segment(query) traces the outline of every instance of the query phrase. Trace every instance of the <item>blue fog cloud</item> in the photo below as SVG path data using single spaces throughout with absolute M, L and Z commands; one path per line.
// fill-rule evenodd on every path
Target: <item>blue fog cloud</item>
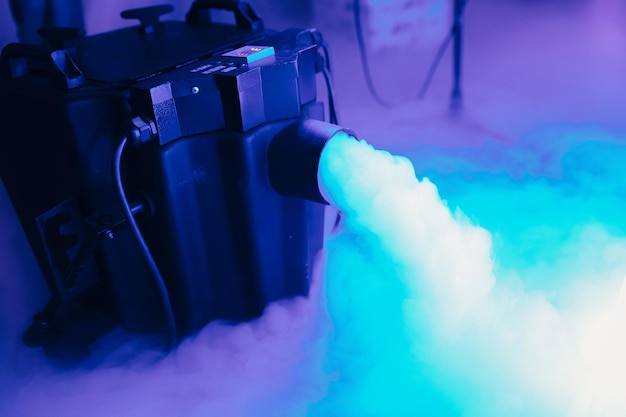
M 343 228 L 328 242 L 327 283 L 328 310 L 334 324 L 326 367 L 336 373 L 337 381 L 330 384 L 330 395 L 319 405 L 320 415 L 531 416 L 578 415 L 582 416 L 623 415 L 626 407 L 617 387 L 626 364 L 616 348 L 626 341 L 622 334 L 624 302 L 621 287 L 626 270 L 626 225 L 619 213 L 623 198 L 621 158 L 626 155 L 617 138 L 606 133 L 601 137 L 573 129 L 560 139 L 562 148 L 539 147 L 534 136 L 508 149 L 497 146 L 485 152 L 506 159 L 523 157 L 527 146 L 529 162 L 478 169 L 485 160 L 466 153 L 439 155 L 446 164 L 454 159 L 461 172 L 426 172 L 440 189 L 429 180 L 416 180 L 411 162 L 349 139 L 334 141 L 328 148 L 321 175 L 329 196 L 344 214 Z M 544 161 L 533 167 L 532 158 Z

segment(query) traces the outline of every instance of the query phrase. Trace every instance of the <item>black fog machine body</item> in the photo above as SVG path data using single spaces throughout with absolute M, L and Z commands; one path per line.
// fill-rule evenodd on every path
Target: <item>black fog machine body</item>
M 342 127 L 324 122 L 324 104 L 317 99 L 317 77 L 328 69 L 328 51 L 318 31 L 292 29 L 280 32 L 267 30 L 247 3 L 234 1 L 194 1 L 184 22 L 160 21 L 160 16 L 173 10 L 168 4 L 124 11 L 121 17 L 140 20 L 140 25 L 87 37 L 73 28 L 41 28 L 47 46 L 14 43 L 5 47 L 0 58 L 0 127 L 0 175 L 50 291 L 50 299 L 24 333 L 24 342 L 31 346 L 89 346 L 112 328 L 122 328 L 133 334 L 169 336 L 169 347 L 213 320 L 236 322 L 257 318 L 271 301 L 308 294 L 314 256 L 322 247 L 324 206 L 317 182 L 318 159 L 326 141 Z M 227 10 L 235 16 L 235 24 L 218 23 L 211 19 L 215 10 Z

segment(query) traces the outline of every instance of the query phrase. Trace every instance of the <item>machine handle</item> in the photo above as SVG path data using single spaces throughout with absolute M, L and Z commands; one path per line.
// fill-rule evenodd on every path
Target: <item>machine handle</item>
M 85 32 L 82 28 L 70 27 L 58 27 L 43 27 L 38 29 L 37 32 L 40 36 L 47 40 L 54 49 L 65 49 L 72 42 L 85 36 Z
M 186 23 L 194 25 L 208 25 L 212 24 L 210 12 L 213 9 L 232 11 L 234 14 L 237 27 L 241 29 L 262 30 L 264 27 L 262 20 L 256 14 L 252 8 L 247 2 L 232 0 L 195 0 L 186 16 Z
M 164 5 L 158 5 L 146 7 L 132 9 L 121 11 L 120 16 L 124 19 L 136 19 L 140 21 L 141 29 L 144 33 L 153 33 L 158 26 L 160 22 L 159 20 L 161 15 L 171 13 L 174 9 L 173 5 L 166 4 Z
M 0 71 L 4 77 L 17 78 L 29 75 L 42 77 L 48 79 L 54 87 L 66 89 L 72 89 L 84 85 L 84 78 L 82 72 L 76 65 L 67 51 L 63 50 L 52 50 L 48 48 L 31 44 L 11 43 L 4 48 L 0 57 Z

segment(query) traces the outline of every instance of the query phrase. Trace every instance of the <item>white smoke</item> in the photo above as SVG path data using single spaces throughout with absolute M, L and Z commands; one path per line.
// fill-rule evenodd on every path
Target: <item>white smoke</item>
M 94 367 L 75 369 L 57 369 L 36 352 L 26 352 L 32 362 L 21 363 L 19 369 L 3 375 L 3 383 L 7 383 L 0 402 L 0 415 L 9 417 L 62 416 L 66 417 L 93 416 L 118 416 L 125 417 L 148 416 L 256 416 L 275 415 L 294 416 L 305 415 L 307 404 L 322 398 L 325 392 L 324 377 L 317 363 L 325 350 L 319 327 L 325 320 L 315 305 L 317 283 L 309 300 L 297 299 L 271 304 L 259 320 L 234 326 L 211 322 L 198 336 L 187 339 L 173 352 L 164 358 L 161 353 L 143 349 L 135 342 L 122 343 L 118 349 Z M 109 336 L 112 342 L 121 343 L 121 337 Z
M 596 272 L 613 274 L 600 279 L 588 275 L 590 269 L 569 270 L 572 283 L 587 283 L 562 287 L 569 299 L 560 310 L 550 300 L 551 295 L 539 290 L 526 290 L 516 270 L 495 264 L 491 234 L 472 223 L 458 210 L 452 210 L 440 198 L 434 185 L 427 180 L 418 181 L 409 160 L 376 150 L 345 136 L 333 138 L 324 152 L 319 174 L 328 197 L 344 214 L 344 228 L 328 243 L 327 288 L 329 311 L 336 325 L 329 353 L 331 368 L 346 376 L 347 384 L 335 383 L 323 410 L 342 410 L 334 415 L 452 415 L 475 416 L 617 416 L 626 414 L 626 402 L 620 394 L 626 362 L 619 348 L 624 346 L 624 290 L 618 290 L 626 270 L 626 239 L 614 237 L 598 224 L 583 225 L 562 245 L 564 261 L 553 270 L 562 275 L 568 266 L 593 262 L 594 256 L 610 263 Z M 527 212 L 510 212 L 510 217 L 527 217 Z M 437 395 L 419 396 L 424 387 Z

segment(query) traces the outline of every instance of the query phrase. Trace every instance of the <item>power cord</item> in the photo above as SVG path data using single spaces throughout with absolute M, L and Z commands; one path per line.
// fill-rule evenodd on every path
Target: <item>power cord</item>
M 376 88 L 370 70 L 361 22 L 361 9 L 360 0 L 354 0 L 353 11 L 358 44 L 361 60 L 362 69 L 364 74 L 367 87 L 374 100 L 380 105 L 387 108 L 393 108 L 395 105 L 381 97 Z M 419 100 L 423 99 L 433 79 L 439 64 L 450 43 L 460 28 L 458 19 L 455 19 L 452 26 L 443 42 L 440 46 L 431 64 L 417 96 Z M 469 0 L 466 0 L 462 2 L 460 13 L 461 17 Z
M 312 39 L 315 44 L 319 48 L 316 65 L 316 72 L 321 72 L 324 78 L 327 90 L 329 113 L 329 121 L 334 124 L 338 124 L 338 113 L 336 101 L 336 96 L 331 71 L 331 56 L 330 49 L 327 43 L 323 38 L 322 34 L 316 29 L 309 29 Z
M 331 74 L 329 68 L 324 68 L 322 71 L 325 81 L 327 88 L 328 93 L 329 111 L 329 121 L 334 124 L 338 124 L 338 117 L 335 99 L 335 92 Z
M 389 108 L 393 108 L 394 105 L 381 97 L 376 88 L 370 71 L 369 62 L 367 55 L 367 50 L 365 44 L 361 21 L 361 11 L 360 0 L 354 0 L 353 6 L 354 20 L 356 30 L 358 46 L 361 59 L 361 63 L 367 87 L 371 95 L 376 102 L 383 107 Z
M 177 337 L 176 326 L 170 297 L 161 274 L 135 220 L 127 198 L 124 189 L 121 172 L 121 164 L 123 153 L 128 143 L 128 138 L 124 137 L 119 143 L 116 149 L 113 162 L 114 179 L 119 199 L 121 204 L 130 229 L 142 252 L 152 274 L 158 290 L 164 310 L 168 332 L 168 341 L 167 350 L 171 349 L 176 345 Z

